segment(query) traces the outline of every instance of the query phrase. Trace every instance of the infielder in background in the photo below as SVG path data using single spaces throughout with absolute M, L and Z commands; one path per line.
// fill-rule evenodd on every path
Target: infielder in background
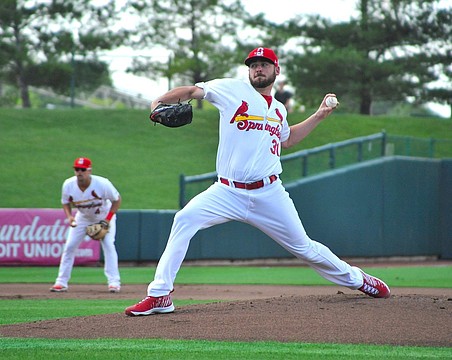
M 249 69 L 249 82 L 232 79 L 219 79 L 175 88 L 151 102 L 151 111 L 160 103 L 175 103 L 192 99 L 205 99 L 217 107 L 220 113 L 219 129 L 219 141 L 216 165 L 218 180 L 205 191 L 197 195 L 182 209 L 175 216 L 167 245 L 158 263 L 154 279 L 147 288 L 147 296 L 140 302 L 125 309 L 125 314 L 129 316 L 148 315 L 155 313 L 168 313 L 174 311 L 171 295 L 177 273 L 185 257 L 191 238 L 200 230 L 222 223 L 234 220 L 251 224 L 268 235 L 288 251 L 305 262 L 323 277 L 336 284 L 360 291 L 375 298 L 386 298 L 390 296 L 390 290 L 384 282 L 341 260 L 326 246 L 308 237 L 292 201 L 279 178 L 282 168 L 280 160 L 281 147 L 288 148 L 300 142 L 323 120 L 335 110 L 326 105 L 326 98 L 335 94 L 327 94 L 316 112 L 301 123 L 289 126 L 286 119 L 287 111 L 283 104 L 275 100 L 271 95 L 273 85 L 280 72 L 277 56 L 271 49 L 260 47 L 250 52 L 245 62 Z
M 104 272 L 108 282 L 108 291 L 115 293 L 120 292 L 120 276 L 118 268 L 118 257 L 115 245 L 116 223 L 116 215 L 121 203 L 121 198 L 119 192 L 109 180 L 100 176 L 92 175 L 92 164 L 89 158 L 80 157 L 75 160 L 73 165 L 75 176 L 65 180 L 62 187 L 62 206 L 71 228 L 69 229 L 68 236 L 60 262 L 58 276 L 50 291 L 55 292 L 64 292 L 68 290 L 68 283 L 70 279 L 77 249 L 86 236 L 86 226 L 102 221 L 108 222 L 109 231 L 101 242 L 105 262 Z M 72 207 L 77 209 L 74 217 L 72 213 Z

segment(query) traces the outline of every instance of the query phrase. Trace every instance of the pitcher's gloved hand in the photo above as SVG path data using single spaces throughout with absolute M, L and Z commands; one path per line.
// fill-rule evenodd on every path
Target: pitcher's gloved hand
M 154 124 L 159 123 L 165 126 L 170 127 L 178 127 L 186 125 L 191 123 L 193 116 L 192 105 L 188 103 L 168 104 L 161 103 L 150 113 L 150 119 Z

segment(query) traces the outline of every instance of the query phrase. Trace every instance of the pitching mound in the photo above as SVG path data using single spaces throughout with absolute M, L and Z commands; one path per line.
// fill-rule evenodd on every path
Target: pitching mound
M 281 287 L 269 286 L 177 286 L 173 299 L 218 299 L 215 303 L 176 307 L 175 313 L 138 317 L 126 317 L 121 309 L 113 314 L 41 321 L 31 323 L 0 326 L 0 335 L 5 337 L 44 338 L 149 338 L 248 341 L 314 342 L 337 343 L 357 343 L 426 346 L 452 346 L 452 289 L 416 289 L 398 288 L 392 289 L 392 297 L 388 299 L 373 299 L 358 292 L 334 286 L 322 287 L 288 286 Z M 70 292 L 58 294 L 48 292 L 49 285 L 2 284 L 0 299 L 22 298 L 27 299 L 63 298 L 106 299 L 114 298 L 130 299 L 131 305 L 145 297 L 146 286 L 125 285 L 120 294 L 111 294 L 106 291 L 106 286 L 70 285 Z

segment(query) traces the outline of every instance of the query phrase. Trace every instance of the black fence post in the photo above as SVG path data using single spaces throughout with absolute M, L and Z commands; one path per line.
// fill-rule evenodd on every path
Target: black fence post
M 386 153 L 386 149 L 387 137 L 386 132 L 384 130 L 381 132 L 382 136 L 381 151 L 381 156 L 384 157 Z
M 181 174 L 180 177 L 179 186 L 180 190 L 179 197 L 179 207 L 182 208 L 184 207 L 185 203 L 185 178 L 184 174 Z

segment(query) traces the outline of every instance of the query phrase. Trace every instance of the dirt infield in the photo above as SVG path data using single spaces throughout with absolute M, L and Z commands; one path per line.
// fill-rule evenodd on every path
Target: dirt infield
M 242 341 L 320 342 L 325 343 L 355 343 L 452 347 L 452 289 L 393 288 L 391 299 L 373 299 L 358 292 L 335 286 L 314 287 L 302 286 L 236 286 L 182 285 L 175 288 L 174 299 L 219 300 L 213 303 L 178 307 L 173 314 L 157 315 L 130 318 L 124 315 L 122 308 L 113 314 L 39 321 L 31 323 L 0 326 L 0 336 L 7 337 L 40 338 L 141 338 L 196 339 Z M 0 299 L 51 299 L 55 298 L 72 299 L 77 298 L 102 300 L 114 298 L 129 299 L 131 305 L 145 297 L 146 285 L 124 285 L 120 294 L 108 294 L 105 285 L 71 285 L 68 293 L 49 293 L 49 284 L 1 284 Z

